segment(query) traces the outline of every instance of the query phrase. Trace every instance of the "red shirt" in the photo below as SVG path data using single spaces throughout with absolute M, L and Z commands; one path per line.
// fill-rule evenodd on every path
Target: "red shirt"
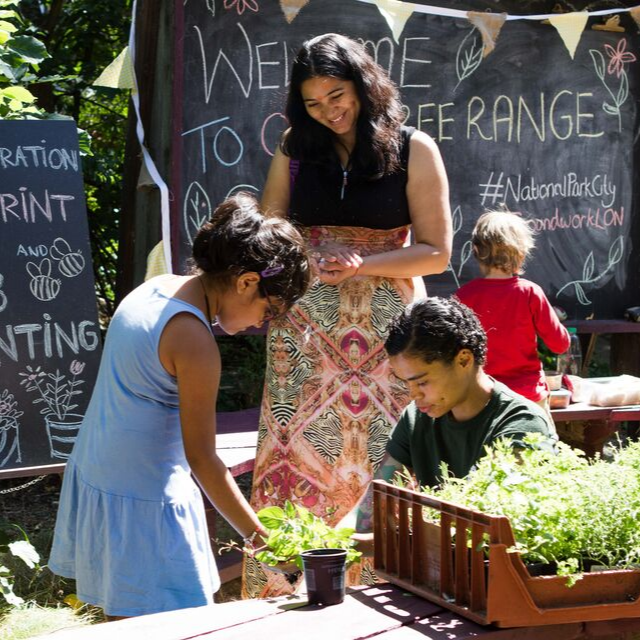
M 547 397 L 549 393 L 542 366 L 537 353 L 537 339 L 538 335 L 553 353 L 563 353 L 569 348 L 570 338 L 567 329 L 562 325 L 540 286 L 527 280 L 515 276 L 508 278 L 478 278 L 461 287 L 455 295 L 476 313 L 487 335 L 487 362 L 484 368 L 487 373 L 506 385 L 514 391 L 535 402 Z

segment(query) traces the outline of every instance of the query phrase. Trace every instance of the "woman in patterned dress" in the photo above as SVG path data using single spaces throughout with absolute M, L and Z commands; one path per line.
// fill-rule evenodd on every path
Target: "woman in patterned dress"
M 251 501 L 254 509 L 283 504 L 287 499 L 305 506 L 334 526 L 354 507 L 368 486 L 383 455 L 388 435 L 409 398 L 392 376 L 383 348 L 389 321 L 412 300 L 425 295 L 421 276 L 442 272 L 448 264 L 452 237 L 447 178 L 439 152 L 433 140 L 424 133 L 402 126 L 403 112 L 396 86 L 359 43 L 337 34 L 324 34 L 304 43 L 293 64 L 286 112 L 290 125 L 273 159 L 262 198 L 263 207 L 296 223 L 314 252 L 317 278 L 307 293 L 285 317 L 270 323 L 267 339 L 267 367 Z M 265 597 L 290 592 L 294 588 L 282 574 L 266 571 L 251 557 L 245 561 L 243 592 L 246 597 Z M 350 569 L 349 583 L 367 582 L 371 568 L 359 564 Z

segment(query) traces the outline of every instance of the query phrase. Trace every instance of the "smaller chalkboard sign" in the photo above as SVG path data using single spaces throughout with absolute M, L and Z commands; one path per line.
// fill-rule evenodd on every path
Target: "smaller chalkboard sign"
M 101 346 L 81 165 L 76 126 L 73 121 L 0 121 L 0 476 L 30 475 L 60 468 L 69 456 L 90 397 L 100 358 Z

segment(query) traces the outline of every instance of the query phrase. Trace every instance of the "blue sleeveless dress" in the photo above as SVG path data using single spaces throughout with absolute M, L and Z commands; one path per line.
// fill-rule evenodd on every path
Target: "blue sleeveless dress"
M 103 608 L 109 616 L 132 616 L 211 604 L 220 582 L 210 545 L 201 492 L 192 478 L 182 442 L 176 379 L 167 373 L 158 357 L 159 339 L 168 321 L 178 313 L 189 312 L 208 325 L 203 312 L 186 302 L 168 297 L 160 291 L 165 275 L 142 284 L 122 301 L 111 322 L 94 391 L 65 472 L 49 567 L 55 574 L 76 579 L 78 599 Z

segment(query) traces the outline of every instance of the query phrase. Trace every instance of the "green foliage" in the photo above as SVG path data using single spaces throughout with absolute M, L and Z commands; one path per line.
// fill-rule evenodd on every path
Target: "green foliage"
M 627 568 L 640 565 L 640 529 L 637 524 L 640 511 L 640 443 L 634 443 L 615 453 L 613 463 L 601 459 L 587 460 L 581 452 L 559 442 L 557 455 L 534 447 L 537 439 L 532 436 L 528 442 L 533 448 L 515 453 L 507 443 L 499 443 L 479 461 L 475 470 L 465 479 L 447 477 L 439 489 L 426 491 L 437 498 L 489 514 L 503 515 L 509 518 L 516 542 L 513 552 L 519 552 L 526 563 L 556 563 L 559 574 L 577 578 L 576 573 L 596 564 L 611 568 Z
M 355 530 L 348 528 L 331 528 L 321 519 L 300 505 L 293 505 L 290 501 L 286 501 L 284 507 L 268 507 L 259 511 L 257 515 L 262 525 L 269 530 L 269 534 L 265 542 L 267 549 L 256 554 L 256 559 L 270 566 L 275 566 L 279 563 L 295 562 L 296 566 L 302 570 L 301 552 L 312 549 L 325 548 L 347 549 L 347 563 L 358 559 L 362 555 L 354 547 L 354 543 L 351 537 Z
M 1 525 L 0 530 L 0 593 L 9 605 L 17 606 L 24 603 L 24 599 L 14 592 L 14 583 L 15 573 L 12 566 L 17 558 L 30 569 L 39 570 L 40 556 L 29 541 L 25 532 L 16 525 Z M 22 539 L 14 540 L 16 531 L 21 534 Z

